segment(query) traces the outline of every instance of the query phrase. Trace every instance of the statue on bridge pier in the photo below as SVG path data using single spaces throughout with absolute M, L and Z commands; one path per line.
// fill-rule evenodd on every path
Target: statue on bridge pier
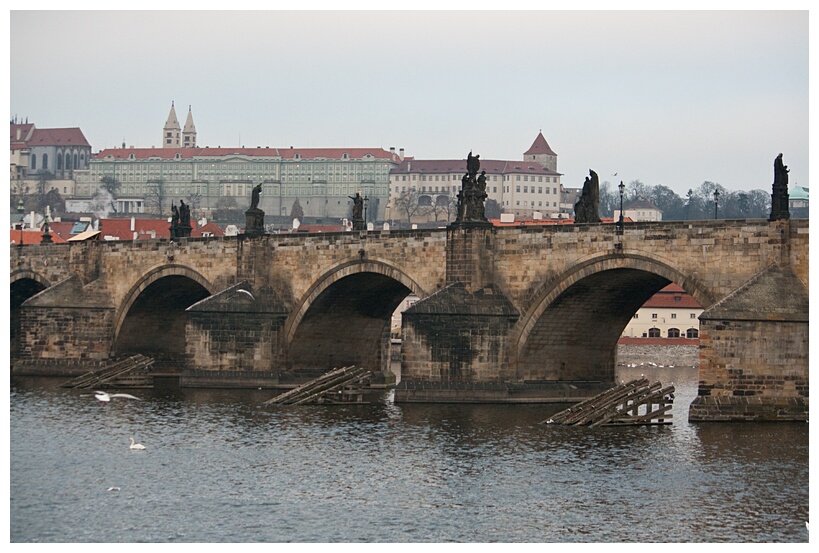
M 769 221 L 781 220 L 790 218 L 789 207 L 788 178 L 788 168 L 783 162 L 783 155 L 781 152 L 776 158 L 774 164 L 774 182 L 772 186 L 772 206 Z
M 189 206 L 185 204 L 183 200 L 180 200 L 180 205 L 178 208 L 172 201 L 172 213 L 170 231 L 170 238 L 172 239 L 186 237 L 190 237 L 192 229 L 190 222 L 190 210 Z
M 580 199 L 575 205 L 575 223 L 597 223 L 601 222 L 599 215 L 599 181 L 597 173 L 590 169 L 589 176 L 585 179 Z
M 252 236 L 259 236 L 265 234 L 264 225 L 264 211 L 258 207 L 263 183 L 259 182 L 251 191 L 251 203 L 249 209 L 245 212 L 246 216 L 246 222 L 244 234 Z
M 348 196 L 353 201 L 352 222 L 352 230 L 365 230 L 365 224 L 363 212 L 364 200 L 358 191 L 354 197 Z
M 491 226 L 484 213 L 484 203 L 487 197 L 486 188 L 486 172 L 482 171 L 479 178 L 477 173 L 480 169 L 480 155 L 473 155 L 471 150 L 467 157 L 467 171 L 462 179 L 462 186 L 457 195 L 458 200 L 456 220 L 454 224 L 458 226 Z

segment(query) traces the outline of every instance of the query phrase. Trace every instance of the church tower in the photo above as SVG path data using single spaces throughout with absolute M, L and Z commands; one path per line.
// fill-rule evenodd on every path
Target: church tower
M 540 131 L 532 145 L 524 154 L 524 161 L 532 161 L 538 163 L 544 167 L 553 171 L 557 171 L 557 155 L 550 147 Z
M 182 146 L 187 148 L 188 147 L 196 147 L 196 130 L 193 122 L 191 108 L 189 104 L 189 110 L 186 121 L 185 125 L 182 131 Z
M 162 142 L 163 148 L 177 148 L 181 146 L 181 128 L 177 118 L 173 102 L 166 122 L 163 131 L 163 138 Z

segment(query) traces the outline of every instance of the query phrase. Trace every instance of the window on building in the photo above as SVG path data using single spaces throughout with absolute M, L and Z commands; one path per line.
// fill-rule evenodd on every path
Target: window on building
M 668 338 L 678 338 L 680 337 L 680 333 L 679 329 L 675 328 L 670 328 L 668 331 Z
M 523 187 L 523 192 L 526 193 L 528 193 L 528 187 L 526 186 Z
M 48 169 L 48 156 L 47 154 L 43 154 L 42 157 L 42 168 L 44 169 Z
M 648 337 L 651 338 L 659 338 L 660 336 L 660 329 L 655 327 L 648 329 Z
M 636 312 L 633 316 L 633 320 L 634 318 L 635 320 L 639 318 L 639 316 Z
M 690 317 L 688 318 L 693 319 L 697 318 L 695 313 L 690 313 Z
M 656 320 L 658 318 L 657 313 L 652 313 L 651 316 L 652 319 Z
M 676 313 L 672 313 L 671 315 L 671 319 L 676 319 Z
M 686 338 L 698 338 L 698 329 L 694 328 L 689 328 L 686 332 Z
M 541 194 L 542 192 L 542 187 L 538 187 L 538 194 Z
M 518 186 L 520 185 L 516 186 L 516 192 L 519 193 L 520 193 L 520 186 Z

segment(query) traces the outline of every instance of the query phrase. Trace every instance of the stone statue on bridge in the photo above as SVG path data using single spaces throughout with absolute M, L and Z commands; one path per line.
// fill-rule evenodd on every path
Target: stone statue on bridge
M 352 222 L 353 226 L 353 230 L 365 230 L 365 224 L 363 212 L 363 208 L 364 200 L 358 191 L 354 197 L 347 196 L 353 200 Z
M 772 186 L 772 206 L 769 221 L 781 220 L 790 218 L 789 209 L 788 176 L 788 168 L 783 162 L 783 155 L 781 152 L 776 158 L 774 164 L 774 182 Z
M 484 202 L 487 197 L 486 188 L 486 175 L 484 170 L 478 177 L 480 166 L 480 155 L 474 155 L 471 150 L 467 157 L 467 171 L 462 178 L 462 186 L 457 195 L 458 200 L 457 213 L 455 225 L 460 226 L 491 226 L 484 213 Z
M 597 173 L 590 169 L 588 178 L 586 177 L 580 198 L 575 205 L 575 223 L 596 223 L 601 222 L 599 215 L 599 181 Z
M 258 208 L 263 183 L 259 182 L 251 191 L 251 203 L 249 209 L 245 212 L 246 216 L 246 221 L 244 234 L 251 236 L 259 236 L 265 234 L 264 225 L 264 211 Z
M 172 213 L 170 231 L 170 238 L 172 239 L 186 237 L 190 237 L 192 229 L 190 222 L 190 210 L 189 206 L 185 204 L 183 200 L 180 200 L 180 205 L 178 208 L 172 201 Z

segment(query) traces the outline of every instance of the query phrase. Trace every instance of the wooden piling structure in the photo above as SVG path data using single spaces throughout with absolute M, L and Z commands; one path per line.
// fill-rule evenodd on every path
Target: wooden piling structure
M 70 380 L 60 385 L 62 388 L 78 388 L 85 389 L 95 387 L 100 387 L 104 384 L 109 384 L 113 381 L 135 371 L 139 370 L 146 369 L 154 363 L 154 359 L 140 354 L 138 354 L 122 359 L 118 360 L 98 370 L 90 372 Z
M 275 404 L 280 405 L 296 405 L 308 403 L 361 403 L 363 394 L 360 387 L 372 374 L 369 370 L 352 366 L 332 370 L 298 387 L 283 393 L 263 403 L 263 405 Z
M 540 424 L 555 424 L 579 426 L 584 425 L 593 427 L 606 426 L 671 424 L 674 390 L 674 386 L 663 387 L 659 382 L 651 383 L 643 377 L 615 387 L 596 396 L 583 401 L 563 411 L 557 413 Z

